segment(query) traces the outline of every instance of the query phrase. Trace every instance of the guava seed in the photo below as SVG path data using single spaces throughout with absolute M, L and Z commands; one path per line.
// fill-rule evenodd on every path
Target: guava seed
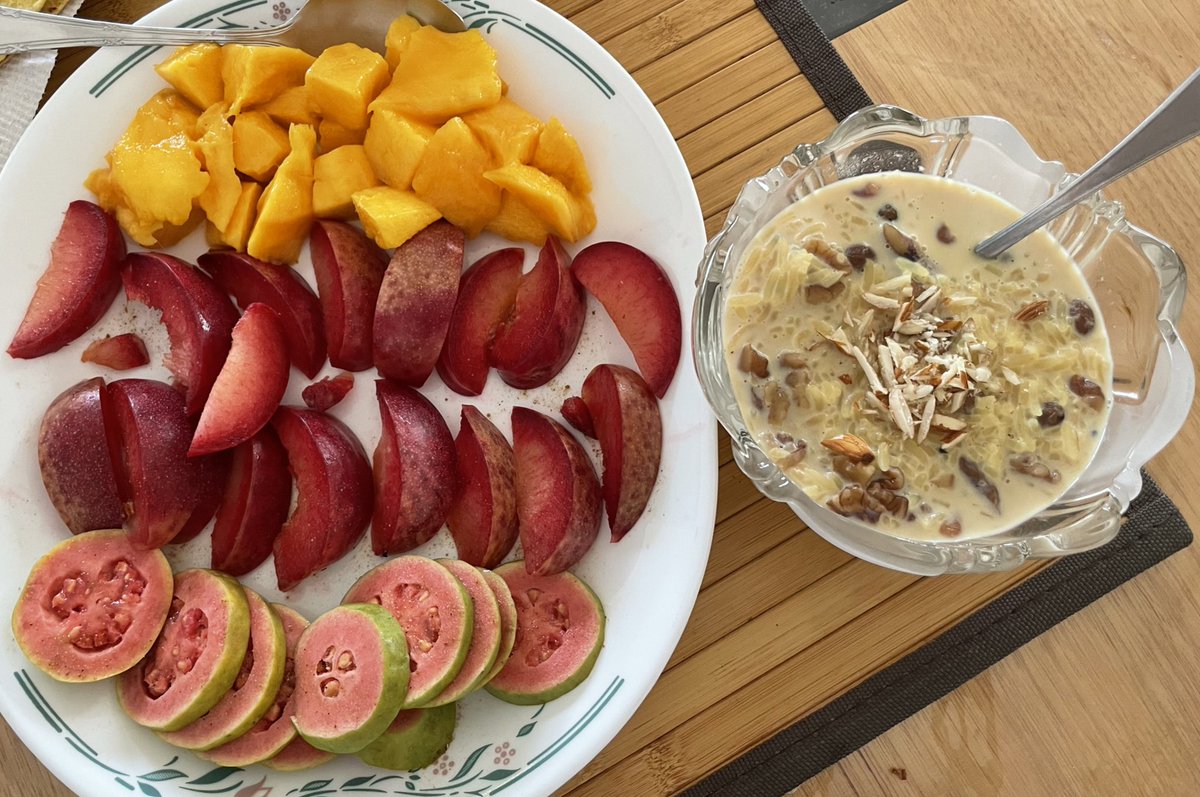
M 536 605 L 537 602 L 541 594 L 541 590 L 534 588 L 530 588 L 532 589 L 527 590 L 527 595 L 531 605 Z
M 351 651 L 343 651 L 339 657 L 337 663 L 337 668 L 339 671 L 346 672 L 351 671 L 355 669 L 355 664 L 354 657 Z
M 143 670 L 143 686 L 149 696 L 156 699 L 166 693 L 180 675 L 191 672 L 207 645 L 208 621 L 203 609 L 195 608 L 184 611 L 182 603 L 175 598 L 172 605 L 172 611 L 160 636 L 146 658 Z
M 336 698 L 340 693 L 340 682 L 335 678 L 327 678 L 320 683 L 321 694 L 329 698 Z
M 45 605 L 47 610 L 61 620 L 69 620 L 72 626 L 66 630 L 66 637 L 72 645 L 85 650 L 96 650 L 118 644 L 132 623 L 132 615 L 126 607 L 138 605 L 146 585 L 145 578 L 122 559 L 102 569 L 95 578 L 86 573 L 78 572 L 63 579 L 52 591 Z

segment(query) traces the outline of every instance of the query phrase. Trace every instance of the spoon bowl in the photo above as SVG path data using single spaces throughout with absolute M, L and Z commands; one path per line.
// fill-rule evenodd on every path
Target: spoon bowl
M 153 27 L 65 17 L 0 6 L 0 55 L 69 47 L 138 46 L 151 45 L 183 45 L 202 42 L 295 47 L 316 56 L 331 45 L 349 42 L 383 53 L 387 28 L 394 19 L 407 13 L 423 23 L 447 32 L 460 32 L 467 29 L 461 17 L 439 0 L 308 0 L 292 18 L 280 25 L 253 29 L 194 29 Z

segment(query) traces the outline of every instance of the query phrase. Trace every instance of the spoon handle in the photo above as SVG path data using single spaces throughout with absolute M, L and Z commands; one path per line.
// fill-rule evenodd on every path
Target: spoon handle
M 987 238 L 976 247 L 975 252 L 985 258 L 996 258 L 1013 245 L 1103 187 L 1200 133 L 1200 68 L 1188 78 L 1133 131 L 1106 155 L 1061 191 L 1008 227 Z
M 11 55 L 30 51 L 74 47 L 161 45 L 180 45 L 202 42 L 230 43 L 235 42 L 271 43 L 284 26 L 262 29 L 190 29 L 137 26 L 104 21 L 68 17 L 27 11 L 0 6 L 0 55 Z

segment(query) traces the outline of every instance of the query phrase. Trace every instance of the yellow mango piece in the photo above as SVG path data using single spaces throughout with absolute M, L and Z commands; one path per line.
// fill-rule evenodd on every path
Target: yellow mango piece
M 156 229 L 153 235 L 154 241 L 153 248 L 163 248 L 173 246 L 189 235 L 204 220 L 205 214 L 199 207 L 194 207 L 187 219 L 181 224 L 164 223 Z
M 362 144 L 366 133 L 365 129 L 346 128 L 338 123 L 327 119 L 322 119 L 318 127 L 320 149 L 324 152 L 328 152 L 343 146 L 353 144 Z
M 235 166 L 234 139 L 233 128 L 227 119 L 227 107 L 223 103 L 210 106 L 197 120 L 198 149 L 209 177 L 208 184 L 198 198 L 198 204 L 209 220 L 223 230 L 228 224 L 241 194 L 241 183 Z
M 486 178 L 511 193 L 539 217 L 554 234 L 573 243 L 591 232 L 595 225 L 595 214 L 590 200 L 574 197 L 560 181 L 545 174 L 533 166 L 513 163 L 485 173 Z
M 207 226 L 206 237 L 210 247 L 226 246 L 238 251 L 245 251 L 257 213 L 257 205 L 263 189 L 259 182 L 247 181 L 241 184 L 240 196 L 227 226 L 223 229 L 219 229 L 210 221 Z
M 505 96 L 488 108 L 464 114 L 463 119 L 490 151 L 497 166 L 511 162 L 528 163 L 533 156 L 543 125 L 539 119 Z
M 314 57 L 298 49 L 287 47 L 269 47 L 234 45 L 225 45 L 222 72 L 224 83 L 224 98 L 233 113 L 238 113 L 242 109 L 262 104 L 280 95 L 287 89 L 304 84 L 305 74 L 314 61 Z
M 394 20 L 389 27 L 385 39 L 385 59 L 390 69 L 395 69 L 407 45 L 410 34 L 421 27 L 421 23 L 413 17 L 406 15 L 402 15 Z
M 312 197 L 316 133 L 310 125 L 292 125 L 289 130 L 290 151 L 261 195 L 257 207 L 257 217 L 247 243 L 246 252 L 259 259 L 283 263 L 295 262 L 313 219 Z
M 258 181 L 267 182 L 291 149 L 286 130 L 274 121 L 264 110 L 252 110 L 238 114 L 232 125 L 233 155 L 237 171 Z
M 221 46 L 210 43 L 198 43 L 179 48 L 164 61 L 155 66 L 155 71 L 186 99 L 200 108 L 206 108 L 221 101 L 224 95 L 224 85 L 222 75 L 223 60 Z
M 381 184 L 373 170 L 362 145 L 346 145 L 325 153 L 316 158 L 314 165 L 313 212 L 319 218 L 332 218 L 349 219 L 354 217 L 355 211 L 351 198 L 353 194 Z
M 500 187 L 484 177 L 484 173 L 491 165 L 490 155 L 461 118 L 455 117 L 444 124 L 430 139 L 412 180 L 413 191 L 425 201 L 437 208 L 446 219 L 460 228 L 468 235 L 474 237 L 496 216 L 500 208 Z
M 384 186 L 378 186 L 357 192 L 352 197 L 352 202 L 367 235 L 380 247 L 388 249 L 399 246 L 428 225 L 442 217 L 437 209 L 425 202 L 413 192 Z
M 383 183 L 398 189 L 410 189 L 412 178 L 429 142 L 435 132 L 435 127 L 407 119 L 396 112 L 384 109 L 374 112 L 364 140 L 365 152 L 375 173 Z
M 307 71 L 304 82 L 307 89 L 309 102 L 321 117 L 349 129 L 365 130 L 368 122 L 368 105 L 389 82 L 390 74 L 387 63 L 380 54 L 352 43 L 346 43 L 326 48 Z
M 497 73 L 496 53 L 476 29 L 450 35 L 428 26 L 412 31 L 390 83 L 371 105 L 371 111 L 386 108 L 438 125 L 452 117 L 495 104 L 501 97 L 501 82 Z
M 524 241 L 540 246 L 544 244 L 551 229 L 521 200 L 511 192 L 503 191 L 500 211 L 485 229 L 512 241 Z
M 318 121 L 318 115 L 309 103 L 307 88 L 301 84 L 287 89 L 261 105 L 259 109 L 265 112 L 281 125 L 300 124 L 316 125 Z
M 552 117 L 541 132 L 531 164 L 546 174 L 559 180 L 575 195 L 584 196 L 591 191 L 592 185 L 582 152 L 573 136 L 569 133 L 557 118 Z
M 124 214 L 127 232 L 143 246 L 157 246 L 154 231 L 165 225 L 185 225 L 192 213 L 194 202 L 208 185 L 209 177 L 203 170 L 193 138 L 196 114 L 175 92 L 166 91 L 155 95 L 137 111 L 129 126 L 107 156 L 110 169 L 111 190 L 121 197 L 121 204 L 133 215 Z

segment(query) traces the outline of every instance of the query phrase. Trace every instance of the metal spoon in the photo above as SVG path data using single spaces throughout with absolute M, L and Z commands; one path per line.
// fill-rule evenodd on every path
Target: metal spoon
M 387 27 L 397 17 L 405 13 L 446 32 L 460 32 L 466 29 L 463 20 L 439 0 L 310 0 L 287 22 L 276 26 L 254 29 L 191 29 L 141 26 L 31 12 L 0 6 L 0 55 L 67 47 L 136 46 L 149 45 L 181 45 L 202 42 L 292 46 L 315 55 L 332 45 L 349 41 L 382 53 Z
M 984 240 L 974 249 L 983 258 L 996 258 L 1012 246 L 1105 186 L 1149 161 L 1200 134 L 1200 68 L 1188 78 L 1133 131 L 1118 145 L 1060 192 L 1026 214 L 1014 223 Z

